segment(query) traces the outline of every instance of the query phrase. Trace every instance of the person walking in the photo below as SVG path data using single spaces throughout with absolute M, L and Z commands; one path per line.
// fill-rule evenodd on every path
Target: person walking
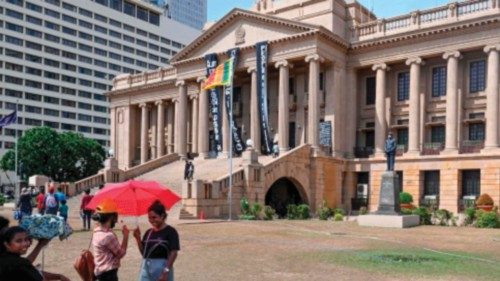
M 159 201 L 155 201 L 148 209 L 148 220 L 152 227 L 146 231 L 141 240 L 141 232 L 138 226 L 135 230 L 133 234 L 138 246 L 140 252 L 143 257 L 138 281 L 174 281 L 174 270 L 173 266 L 180 248 L 179 237 L 178 233 L 175 228 L 166 223 L 167 215 L 165 208 Z
M 188 160 L 186 158 L 185 162 L 184 173 L 184 180 L 187 180 L 189 175 L 189 167 L 190 165 Z
M 94 254 L 95 269 L 94 273 L 98 281 L 118 281 L 118 269 L 120 266 L 120 260 L 125 256 L 128 243 L 129 231 L 126 225 L 123 226 L 122 231 L 123 237 L 121 245 L 112 230 L 117 222 L 118 220 L 118 209 L 116 203 L 110 199 L 104 199 L 96 208 L 96 212 L 92 217 L 92 219 L 98 222 L 98 226 L 94 229 L 92 240 L 92 246 Z
M 58 203 L 56 198 L 54 194 L 54 188 L 50 186 L 48 194 L 46 194 L 44 201 L 45 209 L 45 213 L 48 214 L 56 215 L 58 211 Z
M 193 178 L 194 174 L 194 165 L 192 161 L 189 161 L 188 172 L 188 179 L 190 182 Z
M 61 274 L 57 274 L 43 271 L 38 271 L 33 265 L 33 260 L 21 256 L 27 253 L 27 251 L 31 244 L 31 240 L 28 235 L 25 229 L 19 226 L 4 228 L 0 235 L 0 280 L 11 280 L 34 281 L 48 281 L 52 280 L 69 281 L 70 279 Z M 48 244 L 49 240 L 44 240 L 38 243 L 37 248 L 41 249 L 43 247 Z
M 19 220 L 20 222 L 23 216 L 28 216 L 32 214 L 31 195 L 27 187 L 22 188 L 22 189 L 19 201 L 17 205 L 21 213 L 21 217 L 20 215 Z
M 67 201 L 64 199 L 63 198 L 59 207 L 59 216 L 63 217 L 64 221 L 67 222 L 68 214 L 68 210 Z
M 45 205 L 44 207 L 45 192 L 44 187 L 40 187 L 38 195 L 36 197 L 36 205 L 38 212 L 38 213 L 43 215 L 44 213 Z
M 90 193 L 90 189 L 86 189 L 84 193 L 85 193 L 81 200 L 80 211 L 83 215 L 82 217 L 83 223 L 83 230 L 90 230 L 90 222 L 92 214 L 92 210 L 86 208 L 89 203 L 92 199 L 93 197 Z
M 63 192 L 61 187 L 58 187 L 57 190 L 54 195 L 59 205 L 63 200 L 66 200 L 66 196 Z

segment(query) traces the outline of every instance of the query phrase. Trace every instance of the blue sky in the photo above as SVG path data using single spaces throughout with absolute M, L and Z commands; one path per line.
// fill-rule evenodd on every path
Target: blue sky
M 366 7 L 371 10 L 373 5 L 373 12 L 380 18 L 385 18 L 407 13 L 414 10 L 431 8 L 437 6 L 443 5 L 449 2 L 454 2 L 456 1 L 442 0 L 357 0 Z M 236 7 L 248 9 L 252 6 L 255 1 L 253 0 L 208 0 L 208 21 L 214 21 L 219 19 L 232 9 Z

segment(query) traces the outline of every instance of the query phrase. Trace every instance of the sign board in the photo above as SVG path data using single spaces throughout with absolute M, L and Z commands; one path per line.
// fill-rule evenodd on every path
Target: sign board
M 332 146 L 332 128 L 331 121 L 326 121 L 324 122 L 320 122 L 320 129 L 319 143 L 321 146 L 330 147 Z

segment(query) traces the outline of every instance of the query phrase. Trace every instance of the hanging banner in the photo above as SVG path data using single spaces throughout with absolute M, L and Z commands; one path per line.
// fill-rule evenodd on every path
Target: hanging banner
M 207 91 L 209 97 L 210 105 L 210 111 L 212 115 L 213 128 L 213 132 L 214 138 L 213 144 L 210 150 L 217 153 L 222 151 L 221 125 L 220 112 L 219 92 L 217 88 L 214 88 Z M 214 71 L 217 66 L 217 54 L 208 54 L 205 56 L 206 66 L 206 75 L 207 77 Z
M 270 154 L 272 151 L 272 139 L 269 132 L 268 110 L 267 99 L 267 67 L 268 45 L 266 41 L 264 42 L 260 42 L 256 44 L 256 60 L 257 82 L 257 91 L 259 107 L 261 137 L 263 153 L 266 154 Z
M 232 122 L 230 125 L 232 135 L 233 143 L 233 151 L 237 154 L 241 154 L 244 149 L 244 145 L 241 139 L 236 123 L 233 118 Z M 231 104 L 230 103 L 230 98 L 233 94 L 233 90 L 234 88 L 232 84 L 228 87 L 224 87 L 225 99 L 225 103 L 227 115 L 228 120 L 231 120 L 230 115 L 231 114 L 230 109 Z M 234 48 L 227 51 L 228 56 L 233 59 L 233 65 L 236 66 L 238 61 L 237 61 L 239 53 L 239 48 Z M 234 73 L 234 68 L 233 71 Z

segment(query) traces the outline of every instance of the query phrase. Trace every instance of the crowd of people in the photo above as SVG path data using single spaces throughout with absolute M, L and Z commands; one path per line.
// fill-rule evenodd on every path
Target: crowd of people
M 87 207 L 92 199 L 91 190 L 86 190 L 81 200 L 80 212 L 83 223 L 83 230 L 90 230 L 91 226 L 90 219 L 96 222 L 90 242 L 95 264 L 94 274 L 97 281 L 118 281 L 118 272 L 120 265 L 120 260 L 126 256 L 130 231 L 125 224 L 121 229 L 122 237 L 121 243 L 113 230 L 118 220 L 118 208 L 115 202 L 110 199 L 102 200 L 93 211 Z M 133 235 L 142 258 L 138 279 L 140 281 L 174 281 L 174 275 L 173 267 L 180 247 L 178 231 L 166 223 L 167 215 L 166 209 L 160 201 L 156 201 L 148 208 L 148 221 L 152 226 L 142 234 L 138 226 L 133 231 Z M 33 264 L 42 248 L 46 246 L 51 241 L 44 239 L 40 239 L 30 254 L 26 255 L 32 244 L 28 231 L 19 226 L 9 226 L 9 222 L 6 218 L 0 217 L 0 280 L 46 281 L 51 280 L 58 280 L 65 281 L 70 279 L 61 274 L 46 272 L 36 268 Z M 50 187 L 46 195 L 42 190 L 36 197 L 36 208 L 40 214 L 49 214 L 58 215 L 67 220 L 68 216 L 68 208 L 65 194 L 60 190 L 56 191 Z M 25 204 L 22 194 L 18 205 L 23 216 L 32 215 L 31 196 L 29 194 L 29 209 Z M 79 253 L 74 253 L 76 258 Z M 25 190 L 21 193 L 26 194 Z

